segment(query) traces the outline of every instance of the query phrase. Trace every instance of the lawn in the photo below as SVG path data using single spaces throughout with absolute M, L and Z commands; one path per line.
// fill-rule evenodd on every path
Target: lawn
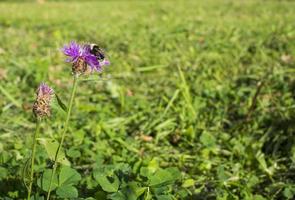
M 66 58 L 59 49 L 71 41 L 96 43 L 103 47 L 111 63 L 103 72 L 81 76 L 62 152 L 63 160 L 59 162 L 53 185 L 51 199 L 109 199 L 118 200 L 155 199 L 159 200 L 180 199 L 241 199 L 250 200 L 295 199 L 295 11 L 295 1 L 192 0 L 180 1 L 48 1 L 44 3 L 12 1 L 0 2 L 0 199 L 26 199 L 28 171 L 36 119 L 31 112 L 39 82 L 45 82 L 54 89 L 60 100 L 53 99 L 51 117 L 42 121 L 37 144 L 33 190 L 34 200 L 43 200 L 46 196 L 55 151 L 63 129 L 66 115 L 59 101 L 68 102 L 72 85 L 71 66 L 64 62 Z

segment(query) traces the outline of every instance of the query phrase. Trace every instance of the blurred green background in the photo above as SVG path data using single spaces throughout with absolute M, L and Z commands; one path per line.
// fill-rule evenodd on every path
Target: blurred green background
M 64 102 L 68 101 L 72 81 L 71 67 L 64 62 L 65 58 L 58 49 L 70 41 L 97 43 L 105 49 L 111 62 L 102 74 L 85 76 L 79 85 L 69 131 L 65 140 L 65 153 L 70 169 L 64 168 L 64 162 L 58 172 L 58 178 L 52 199 L 175 199 L 293 199 L 295 192 L 295 148 L 294 144 L 295 118 L 295 81 L 294 77 L 295 29 L 295 1 L 244 1 L 240 0 L 168 1 L 1 1 L 0 8 L 0 199 L 22 199 L 26 197 L 25 179 L 35 123 L 31 110 L 38 84 L 43 81 L 51 85 Z M 34 184 L 34 199 L 42 199 L 46 192 L 46 177 L 52 166 L 50 151 L 60 134 L 65 114 L 54 101 L 52 117 L 43 122 L 38 146 L 36 171 L 38 178 Z M 65 183 L 61 181 L 64 171 L 76 178 Z

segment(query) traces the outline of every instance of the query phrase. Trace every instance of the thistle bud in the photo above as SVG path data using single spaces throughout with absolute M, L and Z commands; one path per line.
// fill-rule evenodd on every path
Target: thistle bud
M 41 83 L 38 88 L 36 92 L 37 96 L 35 101 L 33 105 L 33 113 L 34 113 L 36 117 L 40 117 L 40 118 L 48 116 L 50 116 L 50 105 L 52 97 L 52 96 L 54 93 L 53 89 L 44 83 Z

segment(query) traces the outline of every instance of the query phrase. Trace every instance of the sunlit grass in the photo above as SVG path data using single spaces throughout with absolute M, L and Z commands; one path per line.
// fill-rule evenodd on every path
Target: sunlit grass
M 19 199 L 26 197 L 26 189 L 21 180 L 21 172 L 30 153 L 31 139 L 30 135 L 34 128 L 31 106 L 34 100 L 35 90 L 40 81 L 45 81 L 52 85 L 62 99 L 68 99 L 71 85 L 70 67 L 63 62 L 64 58 L 58 49 L 70 40 L 99 43 L 108 53 L 111 64 L 100 77 L 93 75 L 81 81 L 74 104 L 69 133 L 65 138 L 66 154 L 73 167 L 81 174 L 82 178 L 77 184 L 79 197 L 83 198 L 116 194 L 103 187 L 97 171 L 108 167 L 130 173 L 129 180 L 136 181 L 144 190 L 143 196 L 157 198 L 193 199 L 227 199 L 285 199 L 295 193 L 294 180 L 295 151 L 294 144 L 294 105 L 295 3 L 291 1 L 190 1 L 112 1 L 24 3 L 0 3 L 0 198 L 9 197 Z M 159 176 L 165 173 L 160 170 L 175 166 L 181 173 L 181 177 L 166 187 L 160 195 L 143 178 L 145 168 L 158 170 Z M 46 130 L 40 138 L 58 139 L 64 114 L 55 104 L 52 116 L 42 129 Z M 47 152 L 41 144 L 37 148 L 35 168 L 39 177 L 50 168 Z M 35 184 L 35 189 L 42 195 L 47 194 Z M 259 89 L 259 82 L 263 82 L 263 87 Z

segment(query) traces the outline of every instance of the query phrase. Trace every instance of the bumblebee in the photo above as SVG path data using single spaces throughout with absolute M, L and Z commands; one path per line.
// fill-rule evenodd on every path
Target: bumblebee
M 104 52 L 102 48 L 101 48 L 96 44 L 89 44 L 90 52 L 90 53 L 96 57 L 98 61 L 103 61 L 105 58 L 106 57 Z

